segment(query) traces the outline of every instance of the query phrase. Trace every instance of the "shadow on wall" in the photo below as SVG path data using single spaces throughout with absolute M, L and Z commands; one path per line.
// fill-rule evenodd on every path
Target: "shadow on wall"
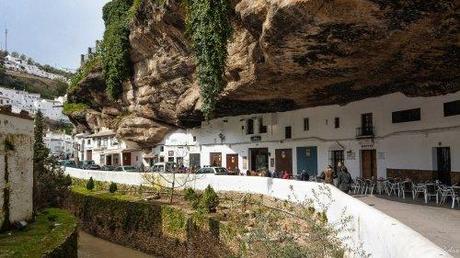
M 137 249 L 149 254 L 162 257 L 222 257 L 227 256 L 235 252 L 220 242 L 221 233 L 220 222 L 204 216 L 188 214 L 181 209 L 157 203 L 135 202 L 90 196 L 84 194 L 72 192 L 66 205 L 69 210 L 79 218 L 81 229 L 93 235 L 106 240 Z

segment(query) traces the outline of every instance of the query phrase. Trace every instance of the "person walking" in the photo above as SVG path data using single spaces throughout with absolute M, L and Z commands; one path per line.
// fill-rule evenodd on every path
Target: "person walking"
M 350 191 L 353 180 L 348 170 L 345 166 L 342 166 L 341 169 L 338 170 L 337 181 L 337 187 L 342 191 L 346 193 L 347 193 Z

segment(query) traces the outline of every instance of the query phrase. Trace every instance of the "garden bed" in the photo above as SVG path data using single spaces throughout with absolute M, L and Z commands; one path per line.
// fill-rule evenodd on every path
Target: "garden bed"
M 51 208 L 43 211 L 37 216 L 35 222 L 28 224 L 25 229 L 18 231 L 10 231 L 0 234 L 0 257 L 77 257 L 77 225 L 75 217 L 63 210 Z

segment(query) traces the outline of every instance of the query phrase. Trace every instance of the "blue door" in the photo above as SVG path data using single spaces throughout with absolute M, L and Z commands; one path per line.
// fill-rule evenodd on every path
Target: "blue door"
M 305 170 L 312 176 L 316 176 L 318 171 L 317 156 L 317 149 L 316 145 L 311 147 L 297 147 L 296 151 L 297 157 L 297 171 L 299 174 L 304 170 Z

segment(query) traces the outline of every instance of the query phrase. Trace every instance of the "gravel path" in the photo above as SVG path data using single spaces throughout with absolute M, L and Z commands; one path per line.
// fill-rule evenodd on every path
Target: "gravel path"
M 404 203 L 371 196 L 362 197 L 356 196 L 356 198 L 368 204 L 405 224 L 421 234 L 448 252 L 455 257 L 460 257 L 460 210 L 455 210 L 447 208 L 435 207 Z

